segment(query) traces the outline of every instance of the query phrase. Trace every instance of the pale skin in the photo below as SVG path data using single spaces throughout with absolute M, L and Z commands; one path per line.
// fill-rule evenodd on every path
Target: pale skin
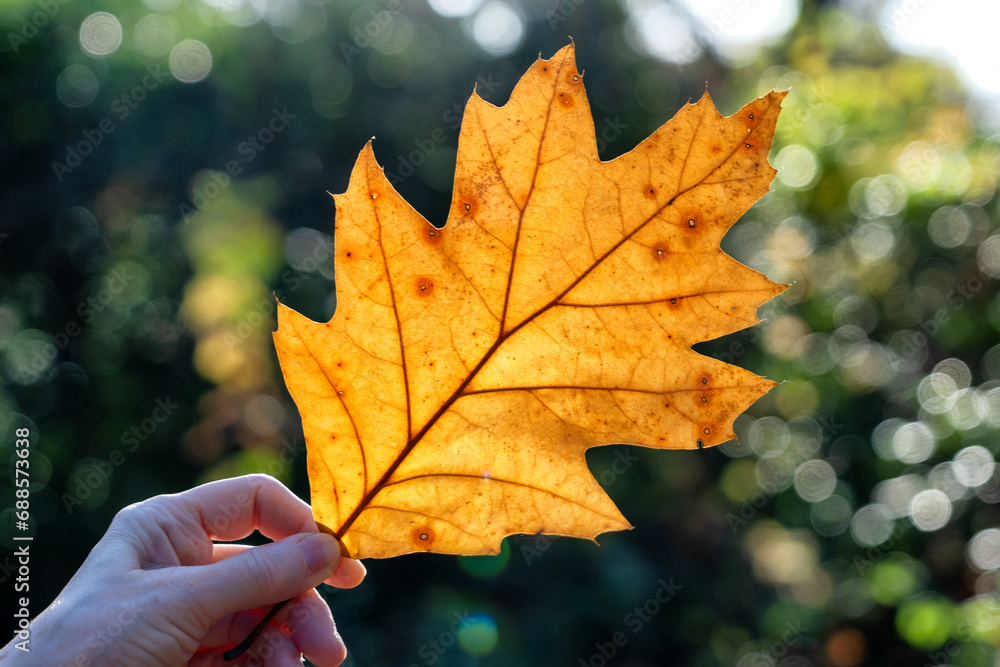
M 110 665 L 135 666 L 234 666 L 301 667 L 303 655 L 319 667 L 340 665 L 347 653 L 328 607 L 315 588 L 321 583 L 351 589 L 363 580 L 366 568 L 358 561 L 341 557 L 337 540 L 319 531 L 309 506 L 271 476 L 251 475 L 206 484 L 179 494 L 158 496 L 123 509 L 63 591 L 30 625 L 30 653 L 15 648 L 16 639 L 0 650 L 0 664 L 54 667 Z M 275 603 L 291 599 L 246 654 L 229 663 L 221 655 L 245 638 Z M 256 530 L 275 541 L 261 546 L 213 543 L 242 539 Z

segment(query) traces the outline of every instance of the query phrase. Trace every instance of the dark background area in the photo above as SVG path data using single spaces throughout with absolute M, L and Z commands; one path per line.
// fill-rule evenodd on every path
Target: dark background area
M 318 0 L 20 0 L 0 5 L 0 456 L 0 564 L 3 616 L 12 608 L 14 429 L 31 428 L 32 613 L 52 601 L 123 506 L 146 498 L 247 472 L 268 472 L 309 498 L 300 420 L 284 388 L 273 349 L 274 298 L 319 321 L 334 313 L 332 192 L 343 192 L 357 154 L 368 139 L 400 192 L 433 223 L 441 225 L 448 210 L 461 111 L 472 90 L 500 105 L 526 68 L 574 39 L 605 160 L 627 151 L 707 88 L 725 115 L 772 89 L 789 90 L 770 161 L 783 169 L 769 194 L 738 222 L 722 244 L 729 254 L 792 288 L 762 308 L 760 325 L 697 349 L 784 383 L 737 420 L 738 440 L 705 452 L 664 452 L 617 445 L 589 452 L 591 469 L 636 529 L 589 541 L 514 536 L 497 557 L 410 556 L 366 563 L 370 574 L 358 590 L 326 592 L 354 665 L 726 665 L 779 667 L 949 664 L 987 667 L 1000 661 L 1000 472 L 997 468 L 1000 389 L 997 192 L 1000 146 L 995 109 L 946 64 L 895 52 L 885 40 L 891 6 L 811 2 L 719 2 L 707 17 L 684 3 L 596 0 L 322 2 Z M 731 38 L 768 7 L 785 7 L 765 24 L 788 26 L 737 49 Z M 680 586 L 668 603 L 650 604 L 665 583 Z M 627 641 L 602 657 L 618 631 Z

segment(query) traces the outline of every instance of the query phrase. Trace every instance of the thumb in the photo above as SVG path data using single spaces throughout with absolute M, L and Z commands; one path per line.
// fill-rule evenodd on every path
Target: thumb
M 340 549 L 337 541 L 329 535 L 322 533 L 304 533 L 265 545 L 250 548 L 215 563 L 197 567 L 199 571 L 196 580 L 192 583 L 196 597 L 206 611 L 216 619 L 238 611 L 290 599 L 316 586 L 333 572 L 340 560 Z

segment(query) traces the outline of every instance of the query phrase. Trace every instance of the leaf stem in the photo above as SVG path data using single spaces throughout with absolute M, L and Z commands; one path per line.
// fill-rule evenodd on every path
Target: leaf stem
M 284 600 L 274 605 L 271 609 L 244 640 L 238 645 L 223 654 L 223 658 L 228 661 L 232 661 L 239 657 L 248 650 L 274 617 L 290 600 Z

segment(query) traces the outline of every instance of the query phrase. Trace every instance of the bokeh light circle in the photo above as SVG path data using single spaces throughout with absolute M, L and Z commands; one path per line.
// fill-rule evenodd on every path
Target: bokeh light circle
M 484 51 L 494 56 L 504 56 L 516 50 L 522 41 L 524 33 L 524 22 L 517 12 L 510 6 L 503 2 L 489 2 L 481 8 L 472 20 L 471 33 L 476 42 Z
M 981 271 L 994 278 L 1000 278 L 1000 235 L 992 235 L 980 244 L 977 253 L 978 264 Z
M 81 46 L 85 52 L 92 56 L 101 57 L 114 53 L 122 43 L 123 31 L 121 24 L 115 16 L 106 12 L 97 12 L 87 17 L 80 26 L 79 37 Z
M 892 437 L 892 447 L 893 453 L 897 459 L 905 463 L 915 464 L 926 460 L 934 453 L 936 442 L 933 434 L 929 427 L 922 422 L 906 423 L 896 430 Z
M 93 102 L 97 95 L 99 87 L 99 83 L 97 77 L 89 67 L 79 64 L 69 66 L 58 75 L 56 83 L 56 92 L 60 102 L 69 107 L 74 108 L 84 107 Z
M 861 507 L 855 514 L 851 521 L 850 526 L 852 536 L 861 546 L 874 546 L 880 544 L 890 537 L 893 526 L 893 522 L 888 512 L 883 506 L 876 504 Z
M 830 495 L 829 497 L 812 505 L 810 511 L 810 520 L 815 531 L 822 536 L 830 537 L 843 533 L 850 523 L 852 514 L 850 505 L 845 498 L 839 495 Z
M 1000 528 L 989 528 L 978 532 L 970 541 L 967 552 L 969 559 L 973 566 L 983 571 L 994 570 L 1000 568 Z
M 432 9 L 439 14 L 446 17 L 454 17 L 467 16 L 475 12 L 482 3 L 482 0 L 429 0 L 429 4 Z
M 173 22 L 167 17 L 156 14 L 152 14 L 143 18 L 137 23 L 133 33 L 133 41 L 136 49 L 141 53 L 150 57 L 160 57 L 168 54 L 175 44 L 176 34 Z
M 781 150 L 775 159 L 774 166 L 778 170 L 777 179 L 786 186 L 797 189 L 806 189 L 815 182 L 819 169 L 819 164 L 817 158 L 809 148 L 799 145 L 790 145 Z
M 207 45 L 197 40 L 188 39 L 179 43 L 171 50 L 169 58 L 169 67 L 172 75 L 181 82 L 192 83 L 200 81 L 207 77 L 212 68 L 212 55 Z
M 912 500 L 915 496 L 926 488 L 924 480 L 921 476 L 913 474 L 906 474 L 887 479 L 878 483 L 872 491 L 872 497 L 881 507 L 887 511 L 892 518 L 903 518 L 909 514 Z
M 938 530 L 948 523 L 951 517 L 952 511 L 951 501 L 944 492 L 934 489 L 928 489 L 915 495 L 910 505 L 910 517 L 916 527 L 921 530 L 927 532 Z
M 458 643 L 464 651 L 475 656 L 483 656 L 494 650 L 498 640 L 498 631 L 496 623 L 491 616 L 484 614 L 477 614 L 465 620 L 465 626 L 458 636 Z
M 794 486 L 796 491 L 801 498 L 809 502 L 818 502 L 830 497 L 836 485 L 836 474 L 830 464 L 821 460 L 810 460 L 799 466 L 794 475 Z
M 993 473 L 995 461 L 991 452 L 983 446 L 975 445 L 961 449 L 953 458 L 954 472 L 958 481 L 967 487 L 978 487 L 987 481 Z

